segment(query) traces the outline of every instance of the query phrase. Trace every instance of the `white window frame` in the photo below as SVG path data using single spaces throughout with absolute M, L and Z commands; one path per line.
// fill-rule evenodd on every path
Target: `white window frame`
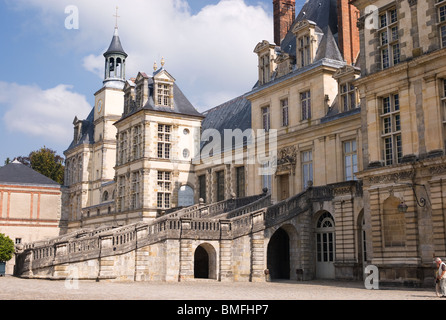
M 311 150 L 305 150 L 307 151 L 302 151 L 301 156 L 302 178 L 302 183 L 303 189 L 307 189 L 309 186 L 309 181 L 313 182 L 314 177 L 313 158 L 313 151 Z
M 172 195 L 172 172 L 164 171 L 158 171 L 157 174 L 157 186 L 158 184 L 157 193 L 157 208 L 160 209 L 170 209 L 172 204 L 171 205 Z
M 171 125 L 158 124 L 158 138 L 157 157 L 160 159 L 171 159 L 172 153 L 171 155 L 172 147 L 172 129 L 173 129 Z
M 358 107 L 358 96 L 356 87 L 350 82 L 347 82 L 340 84 L 339 93 L 340 91 L 341 101 L 341 105 L 342 111 L 340 112 L 344 112 L 355 109 Z
M 380 114 L 381 122 L 381 135 L 383 147 L 383 160 L 386 165 L 392 165 L 400 163 L 402 158 L 402 144 L 401 121 L 400 110 L 399 95 L 398 93 L 394 93 L 381 98 L 381 110 Z M 388 104 L 385 102 L 388 101 Z
M 271 128 L 271 111 L 270 106 L 265 106 L 261 108 L 262 118 L 262 127 L 267 133 Z
M 300 93 L 301 113 L 301 119 L 302 121 L 309 120 L 313 117 L 312 116 L 311 90 L 307 90 L 309 91 L 302 92 Z
M 399 24 L 397 8 L 393 7 L 383 12 L 379 16 L 379 28 L 378 30 L 380 59 L 381 69 L 383 70 L 391 67 L 401 62 L 400 53 L 401 55 L 401 48 L 399 42 Z
M 438 24 L 439 36 L 440 44 L 441 48 L 445 48 L 446 46 L 446 0 L 436 0 L 436 4 L 435 4 L 437 11 Z
M 289 125 L 289 102 L 288 98 L 285 98 L 280 100 L 281 109 L 282 119 L 282 127 L 288 127 Z
M 358 171 L 358 160 L 357 147 L 357 143 L 356 139 L 352 139 L 354 140 L 348 140 L 343 142 L 344 165 L 344 177 L 346 181 L 353 181 L 357 180 L 356 176 L 355 175 Z

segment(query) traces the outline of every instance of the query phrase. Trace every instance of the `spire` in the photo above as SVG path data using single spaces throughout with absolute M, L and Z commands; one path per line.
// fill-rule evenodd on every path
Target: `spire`
M 113 37 L 110 45 L 108 49 L 104 54 L 104 58 L 105 57 L 111 54 L 121 54 L 125 56 L 126 57 L 128 56 L 124 50 L 121 43 L 118 31 L 118 27 L 116 26 L 115 28 Z

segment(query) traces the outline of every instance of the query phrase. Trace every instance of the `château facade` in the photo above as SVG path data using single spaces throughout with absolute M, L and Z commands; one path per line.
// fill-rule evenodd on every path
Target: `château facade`
M 141 71 L 135 78 L 127 79 L 125 73 L 126 55 L 116 29 L 111 45 L 105 55 L 105 74 L 103 86 L 95 95 L 96 105 L 86 120 L 74 120 L 74 140 L 66 152 L 66 179 L 63 199 L 65 223 L 59 239 L 28 245 L 18 257 L 18 274 L 29 277 L 64 278 L 69 266 L 76 266 L 84 278 L 108 279 L 181 281 L 204 277 L 224 281 L 265 281 L 269 279 L 363 279 L 365 266 L 378 266 L 382 283 L 424 285 L 432 283 L 432 257 L 446 257 L 446 223 L 443 183 L 445 176 L 445 88 L 446 0 L 409 1 L 308 0 L 296 17 L 295 0 L 274 0 L 274 44 L 264 39 L 253 49 L 258 58 L 258 78 L 250 91 L 203 113 L 197 111 L 178 87 L 173 76 L 162 66 L 149 75 Z M 270 136 L 255 142 L 267 142 L 265 151 L 253 148 L 248 141 L 260 131 Z M 239 130 L 243 138 L 229 143 L 224 130 Z M 210 147 L 209 131 L 222 137 L 221 148 Z

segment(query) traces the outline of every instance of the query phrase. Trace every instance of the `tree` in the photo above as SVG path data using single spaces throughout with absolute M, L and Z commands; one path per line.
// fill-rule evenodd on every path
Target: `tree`
M 9 237 L 4 235 L 0 233 L 0 262 L 6 262 L 12 259 L 14 252 L 15 252 L 14 243 Z
M 7 165 L 12 162 L 9 157 L 7 157 L 4 163 L 4 165 Z
M 34 170 L 40 173 L 62 185 L 64 182 L 64 167 L 63 163 L 64 161 L 63 157 L 57 155 L 55 151 L 45 147 L 39 149 L 41 150 L 30 152 L 29 159 L 30 167 Z

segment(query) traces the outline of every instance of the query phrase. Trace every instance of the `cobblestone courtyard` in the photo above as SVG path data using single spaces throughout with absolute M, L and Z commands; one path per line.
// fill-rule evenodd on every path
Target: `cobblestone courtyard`
M 260 283 L 225 283 L 213 281 L 201 281 L 174 283 L 155 282 L 145 283 L 120 283 L 85 281 L 81 281 L 77 283 L 61 281 L 29 280 L 7 276 L 0 279 L 0 300 L 445 300 L 436 297 L 434 288 L 382 288 L 378 290 L 366 290 L 363 283 L 357 282 L 323 281 L 299 282 L 291 281 Z

